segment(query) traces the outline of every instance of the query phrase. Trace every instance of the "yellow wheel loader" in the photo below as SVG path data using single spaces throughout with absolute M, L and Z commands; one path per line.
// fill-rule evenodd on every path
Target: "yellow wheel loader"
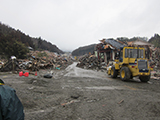
M 139 76 L 139 78 L 141 81 L 142 82 L 146 82 L 150 80 L 151 69 L 152 70 L 154 69 L 152 68 L 151 68 L 149 64 L 148 59 L 145 58 L 145 49 L 141 47 L 125 47 L 121 48 L 118 57 L 119 55 L 118 59 L 116 59 L 113 65 L 107 70 L 108 75 L 111 75 L 112 78 L 116 78 L 119 74 L 122 81 L 123 80 L 128 80 L 133 78 L 134 77 Z

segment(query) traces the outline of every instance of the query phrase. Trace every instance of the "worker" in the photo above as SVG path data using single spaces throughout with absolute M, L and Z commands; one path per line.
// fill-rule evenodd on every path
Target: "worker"
M 4 82 L 0 79 L 0 120 L 24 120 L 24 115 L 23 106 L 21 102 L 17 96 L 16 93 L 16 91 L 12 88 L 8 86 L 6 86 Z

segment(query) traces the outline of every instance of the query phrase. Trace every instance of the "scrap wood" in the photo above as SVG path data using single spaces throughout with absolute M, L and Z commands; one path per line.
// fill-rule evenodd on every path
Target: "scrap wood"
M 89 69 L 106 69 L 106 65 L 107 67 L 106 63 L 103 62 L 93 55 L 84 55 L 83 57 L 79 58 L 79 64 L 78 62 L 77 67 Z
M 151 79 L 158 80 L 160 80 L 160 77 L 157 77 L 151 76 Z
M 120 104 L 125 101 L 123 100 L 125 99 L 122 99 L 122 100 L 117 103 Z
M 71 56 L 65 56 L 65 57 L 58 55 L 60 56 L 58 56 L 53 53 L 44 51 L 46 52 L 48 57 L 38 57 L 38 53 L 41 51 L 32 51 L 30 52 L 32 53 L 28 54 L 28 58 L 26 59 L 15 59 L 19 62 L 16 63 L 16 67 L 15 70 L 24 70 L 35 71 L 39 71 L 39 69 L 47 69 L 51 68 L 52 69 L 56 69 L 56 67 L 63 69 L 64 69 L 69 65 L 73 63 L 72 58 L 71 60 Z M 6 71 L 11 71 L 13 65 L 8 66 L 10 67 L 6 67 L 6 69 L 1 69 L 2 72 L 8 70 Z M 2 68 L 4 65 L 3 66 L 0 58 L 0 67 Z
M 72 100 L 66 103 L 65 103 L 60 104 L 64 107 L 67 105 L 77 102 L 80 102 L 80 100 Z

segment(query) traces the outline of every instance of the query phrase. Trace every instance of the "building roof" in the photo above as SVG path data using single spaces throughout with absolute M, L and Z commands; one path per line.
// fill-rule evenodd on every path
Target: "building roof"
M 153 46 L 153 44 L 146 42 L 148 41 L 137 40 L 136 41 L 128 42 L 128 45 L 133 45 L 142 46 L 146 46 L 144 45 L 149 46 Z
M 116 40 L 112 39 L 102 39 L 104 40 L 99 40 L 104 44 L 105 44 L 112 47 L 109 48 L 114 49 L 112 48 L 116 49 L 120 49 L 120 48 L 125 46 L 125 45 L 121 43 Z

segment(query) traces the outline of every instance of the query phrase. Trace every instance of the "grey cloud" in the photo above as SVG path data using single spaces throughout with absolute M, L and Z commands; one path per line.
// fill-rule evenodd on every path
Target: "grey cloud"
M 0 8 L 1 22 L 5 23 L 28 34 L 33 37 L 38 37 L 40 36 L 44 39 L 52 43 L 57 45 L 60 49 L 65 50 L 72 50 L 84 45 L 100 42 L 98 40 L 103 38 L 107 38 L 114 37 L 112 38 L 123 37 L 132 37 L 136 36 L 149 37 L 160 31 L 160 19 L 158 13 L 160 10 L 159 6 L 160 2 L 159 0 L 97 0 L 37 0 L 29 0 L 25 1 L 19 0 L 4 0 L 6 1 L 1 1 Z

